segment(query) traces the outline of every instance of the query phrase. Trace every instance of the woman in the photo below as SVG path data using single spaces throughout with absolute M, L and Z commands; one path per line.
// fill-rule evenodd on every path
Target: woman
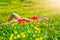
M 21 23 L 28 22 L 34 20 L 38 20 L 38 16 L 34 16 L 30 18 L 22 18 L 18 15 L 16 13 L 12 13 L 9 18 L 7 22 L 8 22 L 12 23 L 17 22 L 21 24 Z M 11 19 L 15 18 L 16 20 L 15 21 Z
M 16 13 L 12 13 L 8 19 L 7 23 L 8 22 L 9 23 L 13 23 L 18 22 L 20 24 L 26 22 L 32 21 L 40 19 L 41 20 L 48 20 L 46 21 L 50 20 L 48 18 L 44 18 L 40 16 L 33 16 L 29 18 L 22 18 L 18 15 Z M 16 20 L 13 20 L 14 17 Z M 4 23 L 3 22 L 3 24 L 4 24 Z M 1 24 L 0 23 L 0 25 L 1 25 Z

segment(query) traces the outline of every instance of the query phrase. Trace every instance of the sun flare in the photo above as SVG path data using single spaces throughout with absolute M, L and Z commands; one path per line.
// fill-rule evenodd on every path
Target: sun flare
M 60 8 L 60 0 L 47 0 L 48 4 L 49 5 L 53 7 Z

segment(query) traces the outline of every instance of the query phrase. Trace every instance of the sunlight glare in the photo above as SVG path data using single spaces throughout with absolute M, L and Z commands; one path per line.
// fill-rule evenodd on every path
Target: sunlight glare
M 48 4 L 49 5 L 56 8 L 60 8 L 60 0 L 47 0 Z

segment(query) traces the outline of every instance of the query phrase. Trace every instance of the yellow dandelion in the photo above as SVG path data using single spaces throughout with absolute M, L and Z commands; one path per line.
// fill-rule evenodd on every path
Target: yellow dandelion
M 41 36 L 40 38 L 36 38 L 35 40 L 43 40 L 43 38 Z
M 13 34 L 12 33 L 9 39 L 10 40 L 14 39 L 13 38 Z
M 18 35 L 16 36 L 19 38 L 22 36 Z
M 34 27 L 35 30 L 40 31 L 40 28 L 36 27 Z
M 40 33 L 40 31 L 35 30 L 35 33 Z
M 27 35 L 22 35 L 22 38 L 25 38 L 26 36 Z
M 41 38 L 40 36 L 40 40 L 43 40 L 42 36 Z
M 40 38 L 36 38 L 35 40 L 40 40 Z
M 36 34 L 33 34 L 33 37 L 36 37 Z
M 22 32 L 21 35 L 24 35 L 26 33 Z
M 15 39 L 18 37 L 14 36 L 14 40 Z
M 24 32 L 21 33 L 22 38 L 25 38 L 26 36 Z

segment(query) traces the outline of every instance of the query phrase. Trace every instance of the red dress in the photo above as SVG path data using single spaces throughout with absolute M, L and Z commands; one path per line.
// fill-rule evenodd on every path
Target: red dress
M 28 19 L 34 20 L 38 20 L 38 16 L 33 16 L 30 18 Z
M 30 21 L 29 20 L 29 19 L 34 20 L 38 20 L 38 16 L 33 16 L 31 17 L 26 20 L 27 19 L 18 18 L 18 23 L 20 24 L 26 22 Z

